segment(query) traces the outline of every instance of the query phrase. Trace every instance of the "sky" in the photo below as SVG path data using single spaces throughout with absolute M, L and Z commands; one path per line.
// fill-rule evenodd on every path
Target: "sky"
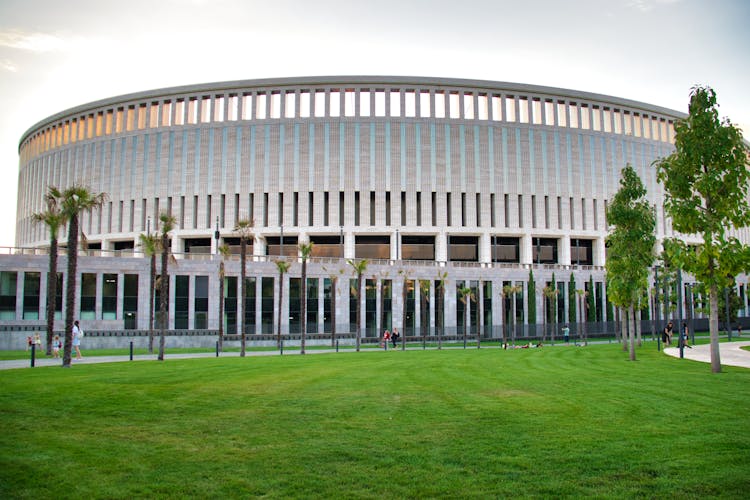
M 710 85 L 717 93 L 720 112 L 750 135 L 750 1 L 744 0 L 333 0 L 65 0 L 0 0 L 0 214 L 0 247 L 14 246 L 19 159 L 18 144 L 22 134 L 42 119 L 72 107 L 105 98 L 152 89 L 200 83 L 263 78 L 335 75 L 376 75 L 442 77 L 524 83 L 586 91 L 630 99 L 686 112 L 691 86 Z

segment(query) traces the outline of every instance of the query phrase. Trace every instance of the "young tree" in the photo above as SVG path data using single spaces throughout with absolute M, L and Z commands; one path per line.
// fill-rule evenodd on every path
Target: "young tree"
M 506 326 L 511 326 L 514 332 L 515 322 L 515 315 L 513 309 L 513 298 L 521 291 L 521 287 L 517 285 L 516 286 L 510 285 L 504 285 L 501 291 L 503 301 L 502 301 L 505 308 L 505 311 L 502 338 L 504 347 L 507 343 L 506 330 Z M 504 304 L 507 300 L 510 305 L 508 306 Z M 515 334 L 511 336 L 515 339 Z
M 528 314 L 528 323 L 530 331 L 534 327 L 533 333 L 536 334 L 536 286 L 532 268 L 529 271 L 529 275 L 527 292 Z
M 160 311 L 159 315 L 160 325 L 160 335 L 158 360 L 163 362 L 165 351 L 165 338 L 169 320 L 167 312 L 167 305 L 169 301 L 169 277 L 168 266 L 170 255 L 170 248 L 169 233 L 174 229 L 175 219 L 171 214 L 164 212 L 160 214 L 159 219 L 161 226 L 161 264 L 160 287 Z
M 438 273 L 436 283 L 435 297 L 436 305 L 435 328 L 438 339 L 438 350 L 442 350 L 442 338 L 444 334 L 444 313 L 445 291 L 445 285 L 448 275 L 447 270 L 441 273 Z
M 68 256 L 65 309 L 65 341 L 63 357 L 63 367 L 70 367 L 71 358 L 72 333 L 75 310 L 78 246 L 80 229 L 79 224 L 79 217 L 81 213 L 88 212 L 102 205 L 107 197 L 105 193 L 94 193 L 87 188 L 76 184 L 62 191 L 50 188 L 50 193 L 60 201 L 61 212 L 68 223 L 67 252 Z
M 606 217 L 612 228 L 607 238 L 608 256 L 606 265 L 607 279 L 607 294 L 612 302 L 625 311 L 628 324 L 630 360 L 635 361 L 635 333 L 636 311 L 640 304 L 640 298 L 647 292 L 649 284 L 649 270 L 655 260 L 654 249 L 656 239 L 654 233 L 656 223 L 654 214 L 646 198 L 646 190 L 634 169 L 628 164 L 621 172 L 620 188 L 607 208 Z
M 54 319 L 56 306 L 57 288 L 58 244 L 58 234 L 60 229 L 66 222 L 65 217 L 59 205 L 59 192 L 55 187 L 50 187 L 45 199 L 47 206 L 47 210 L 37 213 L 31 215 L 34 222 L 43 224 L 49 229 L 50 237 L 49 262 L 49 268 L 47 278 L 46 332 L 46 356 L 52 355 L 52 344 L 54 332 Z
M 690 91 L 689 116 L 675 123 L 675 152 L 656 163 L 658 179 L 664 185 L 666 213 L 671 217 L 674 230 L 683 234 L 699 234 L 704 241 L 692 250 L 684 241 L 674 237 L 664 244 L 674 264 L 691 274 L 708 287 L 710 308 L 709 321 L 711 361 L 712 372 L 717 373 L 721 371 L 718 334 L 718 291 L 729 284 L 729 278 L 749 268 L 750 250 L 735 237 L 730 236 L 730 231 L 750 225 L 750 205 L 747 200 L 750 175 L 747 158 L 750 152 L 744 142 L 741 131 L 726 118 L 719 119 L 716 93 L 709 87 L 695 86 Z
M 156 233 L 152 234 L 149 231 L 149 234 L 139 234 L 140 245 L 142 248 L 145 256 L 149 257 L 150 265 L 149 302 L 149 343 L 148 347 L 149 353 L 153 353 L 154 327 L 154 321 L 156 269 L 156 256 L 160 249 L 160 238 Z
M 253 221 L 249 219 L 240 219 L 236 224 L 234 231 L 239 234 L 240 238 L 241 274 L 240 279 L 241 299 L 241 306 L 239 309 L 242 315 L 240 321 L 241 329 L 240 333 L 241 345 L 240 357 L 245 357 L 246 353 L 246 312 L 245 314 L 247 293 L 246 272 L 247 244 L 248 240 L 251 236 L 254 225 Z
M 349 259 L 347 261 L 352 268 L 357 277 L 357 289 L 353 294 L 357 297 L 356 318 L 356 352 L 360 351 L 361 340 L 362 320 L 361 307 L 362 277 L 366 270 L 368 263 L 367 259 L 363 259 L 356 261 Z
M 300 299 L 301 321 L 302 328 L 301 337 L 301 354 L 305 354 L 305 346 L 307 326 L 307 261 L 312 253 L 313 245 L 312 241 L 307 243 L 300 243 L 299 246 L 300 256 L 302 261 L 301 266 L 301 271 L 302 291 Z
M 469 308 L 472 301 L 475 301 L 474 293 L 470 287 L 464 284 L 458 287 L 458 291 L 459 299 L 464 306 L 463 336 L 464 348 L 466 347 L 467 339 L 467 333 L 470 320 Z M 480 348 L 479 334 L 477 340 L 477 347 Z
M 223 352 L 224 322 L 225 296 L 225 259 L 229 256 L 230 252 L 229 246 L 225 244 L 221 244 L 217 249 L 220 256 L 218 278 L 219 276 L 219 318 L 218 341 L 218 346 L 219 352 Z
M 277 347 L 281 350 L 281 340 L 282 308 L 283 294 L 284 276 L 288 271 L 291 265 L 289 262 L 282 260 L 277 260 L 275 263 L 279 272 L 279 283 L 277 319 Z
M 568 286 L 568 323 L 577 323 L 576 292 L 576 283 L 574 274 L 571 272 L 569 285 Z
M 588 293 L 586 294 L 587 302 L 586 306 L 587 312 L 587 318 L 589 322 L 595 322 L 597 317 L 596 305 L 595 288 L 592 274 L 590 276 L 588 287 Z

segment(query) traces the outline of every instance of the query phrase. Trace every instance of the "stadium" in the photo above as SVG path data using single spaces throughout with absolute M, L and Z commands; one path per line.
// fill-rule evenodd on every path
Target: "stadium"
M 366 337 L 396 327 L 410 336 L 458 335 L 467 320 L 471 334 L 497 339 L 507 325 L 520 337 L 536 334 L 540 323 L 584 321 L 582 310 L 603 329 L 614 319 L 604 283 L 607 202 L 619 188 L 620 171 L 627 163 L 637 168 L 657 216 L 657 240 L 673 235 L 652 162 L 673 152 L 674 124 L 684 113 L 630 100 L 579 91 L 511 83 L 438 78 L 349 76 L 236 81 L 151 90 L 93 102 L 52 115 L 33 126 L 20 138 L 16 249 L 0 260 L 0 325 L 43 325 L 49 229 L 32 221 L 32 214 L 45 210 L 44 197 L 49 185 L 63 189 L 77 183 L 109 196 L 103 207 L 81 217 L 87 245 L 80 250 L 78 313 L 89 330 L 110 331 L 148 329 L 149 267 L 138 236 L 158 231 L 159 213 L 169 212 L 177 223 L 170 235 L 176 265 L 170 268 L 169 330 L 214 332 L 219 327 L 219 245 L 229 244 L 233 255 L 226 260 L 224 331 L 237 334 L 244 313 L 249 336 L 275 333 L 278 316 L 284 333 L 294 337 L 304 320 L 314 337 L 356 331 L 356 301 L 360 301 Z M 247 270 L 249 288 L 246 304 L 239 304 L 239 236 L 233 229 L 242 218 L 254 221 Z M 307 318 L 300 318 L 301 272 L 298 244 L 314 243 L 307 271 Z M 367 259 L 363 293 L 358 295 L 351 260 Z M 290 270 L 281 277 L 275 261 L 290 260 Z M 543 294 L 543 288 L 556 289 L 553 307 Z M 456 291 L 467 286 L 473 293 L 469 301 Z M 744 310 L 746 303 L 744 284 L 738 287 Z M 278 315 L 279 283 L 285 290 Z

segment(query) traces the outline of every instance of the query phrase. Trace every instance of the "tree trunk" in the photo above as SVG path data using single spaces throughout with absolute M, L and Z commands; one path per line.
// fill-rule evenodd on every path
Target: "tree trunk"
M 169 275 L 168 271 L 169 249 L 169 241 L 167 233 L 162 233 L 162 240 L 161 278 L 160 295 L 160 334 L 158 360 L 164 361 L 165 341 L 166 332 L 168 325 L 167 305 L 169 298 Z
M 331 284 L 332 288 L 331 293 L 331 348 L 335 347 L 336 329 L 336 301 L 337 281 L 337 277 L 334 276 L 331 280 Z
M 77 263 L 78 237 L 79 226 L 78 215 L 74 214 L 70 219 L 69 224 L 67 250 L 68 255 L 66 285 L 65 318 L 65 337 L 63 357 L 63 367 L 70 367 L 71 361 L 72 335 L 72 330 L 74 321 Z
M 219 315 L 218 342 L 218 346 L 219 352 L 223 352 L 224 320 L 224 291 L 225 285 L 224 280 L 225 268 L 223 260 L 219 264 Z
M 56 306 L 57 284 L 57 270 L 58 248 L 57 238 L 53 235 L 50 244 L 50 253 L 49 268 L 47 282 L 47 309 L 46 314 L 47 340 L 46 355 L 49 356 L 52 354 L 52 344 L 54 333 L 54 319 Z
M 282 311 L 283 291 L 284 273 L 280 271 L 279 287 L 278 302 L 277 325 L 277 348 L 281 349 L 281 327 Z
M 710 340 L 710 347 L 711 369 L 713 373 L 720 373 L 721 369 L 719 345 L 719 338 L 718 334 L 719 330 L 718 292 L 718 287 L 713 283 L 710 288 L 710 316 L 709 320 Z
M 301 303 L 301 351 L 300 349 L 301 354 L 305 354 L 305 348 L 307 324 L 306 320 L 307 310 L 307 259 L 303 258 L 302 262 L 301 277 L 302 284 Z
M 150 260 L 150 275 L 149 298 L 149 353 L 153 355 L 154 327 L 155 290 L 156 272 L 156 254 L 152 253 Z
M 629 335 L 630 343 L 629 357 L 631 361 L 636 361 L 635 342 L 635 308 L 631 305 L 628 310 L 629 326 Z
M 632 332 L 631 317 L 631 308 L 622 308 L 622 313 L 625 317 L 625 320 L 624 324 L 626 329 L 621 333 L 622 345 L 623 352 L 629 352 L 629 345 L 631 337 Z
M 246 353 L 246 299 L 247 295 L 246 272 L 246 257 L 247 245 L 246 238 L 241 237 L 241 305 L 240 310 L 242 315 L 240 321 L 241 330 L 240 332 L 241 346 L 240 357 L 245 357 Z
M 361 291 L 362 277 L 361 273 L 358 273 L 357 280 L 357 292 L 356 296 L 357 300 L 356 315 L 356 351 L 359 352 L 360 351 L 361 337 Z

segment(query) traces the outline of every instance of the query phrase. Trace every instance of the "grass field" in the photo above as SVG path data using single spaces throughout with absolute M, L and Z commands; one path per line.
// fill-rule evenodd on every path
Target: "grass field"
M 0 435 L 0 498 L 119 498 L 174 497 L 365 498 L 606 497 L 747 498 L 750 481 L 750 370 L 725 366 L 722 374 L 711 374 L 708 365 L 667 357 L 653 349 L 641 348 L 638 362 L 630 362 L 617 344 L 504 351 L 496 349 L 397 351 L 240 358 L 236 357 L 88 365 L 0 371 L 0 413 L 4 430 Z

